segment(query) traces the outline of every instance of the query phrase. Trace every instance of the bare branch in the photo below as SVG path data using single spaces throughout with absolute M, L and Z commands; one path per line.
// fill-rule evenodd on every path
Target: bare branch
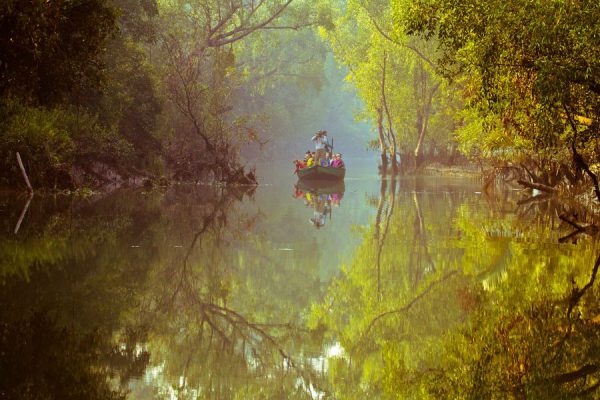
M 410 49 L 429 65 L 434 71 L 438 72 L 438 68 L 426 55 L 414 46 L 402 43 L 396 40 L 391 37 L 385 32 L 383 30 L 379 25 L 375 19 L 365 5 L 361 3 L 361 5 L 364 9 L 366 11 L 367 15 L 375 27 L 378 32 L 387 40 L 396 45 Z
M 313 26 L 316 24 L 313 22 L 308 22 L 310 23 L 301 24 L 290 26 L 267 26 L 261 29 L 266 30 L 298 30 L 309 27 Z
M 278 18 L 285 9 L 290 5 L 293 0 L 287 0 L 284 4 L 279 7 L 276 11 L 263 21 L 252 26 L 244 26 L 243 24 L 227 32 L 208 38 L 207 43 L 207 47 L 219 47 L 236 42 L 256 31 L 266 27 L 277 18 Z M 250 13 L 253 14 L 258 7 Z

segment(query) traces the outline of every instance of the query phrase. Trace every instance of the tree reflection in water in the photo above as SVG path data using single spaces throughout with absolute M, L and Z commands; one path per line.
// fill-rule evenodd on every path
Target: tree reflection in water
M 289 274 L 303 271 L 290 271 L 275 249 L 269 248 L 259 235 L 254 236 L 255 226 L 263 216 L 259 214 L 248 214 L 236 208 L 233 197 L 220 197 L 211 205 L 175 221 L 190 220 L 189 232 L 181 238 L 188 238 L 188 244 L 184 245 L 180 256 L 158 272 L 151 287 L 161 287 L 160 292 L 151 291 L 147 293 L 142 307 L 146 312 L 144 324 L 151 325 L 154 338 L 150 343 L 151 351 L 162 363 L 166 379 L 170 382 L 179 382 L 175 389 L 176 395 L 209 398 L 234 398 L 238 396 L 252 397 L 259 394 L 269 397 L 306 397 L 311 392 L 323 392 L 320 373 L 311 361 L 311 354 L 318 354 L 320 334 L 311 334 L 301 327 L 300 313 L 302 306 L 284 301 L 286 297 L 276 292 L 282 288 L 277 281 L 289 278 Z M 310 279 L 299 279 L 294 282 L 295 290 L 308 291 L 302 285 L 311 285 Z M 183 227 L 178 223 L 173 229 L 181 234 Z M 190 204 L 184 201 L 177 204 Z
M 307 226 L 304 207 L 296 214 L 290 204 L 275 198 L 264 213 L 249 193 L 236 189 L 184 187 L 146 194 L 125 191 L 100 198 L 34 198 L 16 235 L 15 226 L 28 199 L 3 199 L 0 209 L 6 210 L 0 241 L 0 330 L 1 371 L 0 392 L 4 397 L 107 398 L 185 398 L 377 398 L 400 397 L 429 398 L 516 398 L 596 397 L 599 383 L 600 309 L 597 280 L 599 264 L 596 236 L 590 227 L 594 220 L 574 205 L 561 205 L 554 202 L 522 202 L 512 193 L 476 194 L 466 185 L 455 187 L 451 182 L 420 178 L 384 181 L 363 204 L 371 209 L 372 222 L 351 228 L 362 240 L 323 294 L 315 249 L 326 255 L 331 248 L 314 239 L 350 234 L 327 228 L 319 233 Z M 343 199 L 351 205 L 363 193 Z
M 387 191 L 388 182 L 383 181 L 380 197 L 370 202 L 378 209 L 374 224 L 364 231 L 364 240 L 339 278 L 332 282 L 322 305 L 313 310 L 313 324 L 326 326 L 329 337 L 338 339 L 348 355 L 332 359 L 329 376 L 335 398 L 547 398 L 596 397 L 600 383 L 600 308 L 596 276 L 600 261 L 596 239 L 588 235 L 575 244 L 561 244 L 560 237 L 571 230 L 567 224 L 559 225 L 553 219 L 570 211 L 552 204 L 535 204 L 541 209 L 523 213 L 514 196 L 499 193 L 482 199 L 477 195 L 427 185 L 427 179 L 402 180 L 403 192 Z M 492 207 L 482 210 L 483 200 Z
M 25 222 L 17 230 L 12 226 L 18 214 L 7 213 L 0 238 L 0 355 L 0 393 L 3 398 L 36 399 L 40 398 L 73 399 L 100 399 L 125 398 L 127 379 L 143 373 L 148 362 L 148 353 L 135 345 L 144 341 L 147 332 L 123 327 L 119 321 L 119 314 L 129 309 L 145 273 L 144 269 L 115 258 L 114 253 L 129 247 L 131 241 L 123 239 L 136 233 L 128 219 L 133 211 L 125 205 L 106 200 L 111 212 L 102 207 L 90 214 L 87 202 L 73 203 L 70 198 L 34 198 Z M 21 199 L 2 199 L 9 206 Z M 19 207 L 8 206 L 11 212 L 21 211 Z
M 264 215 L 241 206 L 242 198 L 253 195 L 244 189 L 184 188 L 142 196 L 138 193 L 122 192 L 99 199 L 76 201 L 66 198 L 55 203 L 33 203 L 28 222 L 22 225 L 18 236 L 6 234 L 0 241 L 3 250 L 0 262 L 2 281 L 2 370 L 14 372 L 0 377 L 0 391 L 6 395 L 29 393 L 31 398 L 122 398 L 128 391 L 137 398 L 177 396 L 211 398 L 251 397 L 258 392 L 277 397 L 310 397 L 315 393 L 322 393 L 322 366 L 314 362 L 320 351 L 321 333 L 302 330 L 302 310 L 308 308 L 317 268 L 298 268 L 306 264 L 304 259 L 283 260 L 264 238 L 258 222 Z

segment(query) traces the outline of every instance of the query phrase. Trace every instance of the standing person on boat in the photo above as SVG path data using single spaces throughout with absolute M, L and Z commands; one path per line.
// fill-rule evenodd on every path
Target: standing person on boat
M 316 148 L 316 160 L 316 165 L 321 165 L 321 160 L 325 159 L 325 155 L 327 150 L 330 146 L 327 140 L 327 131 L 321 130 L 314 135 L 311 140 L 315 142 Z

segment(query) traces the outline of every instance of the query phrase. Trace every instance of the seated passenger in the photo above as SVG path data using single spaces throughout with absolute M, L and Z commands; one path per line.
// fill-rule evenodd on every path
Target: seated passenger
M 306 161 L 302 160 L 294 160 L 294 164 L 296 165 L 296 170 L 304 168 L 308 167 Z
M 294 160 L 293 163 L 295 166 L 295 170 L 294 168 L 293 174 L 297 174 L 300 169 L 306 168 L 306 163 L 303 162 L 305 161 L 298 160 Z
M 333 167 L 338 168 L 345 168 L 345 166 L 343 161 L 341 157 L 343 156 L 339 153 L 337 153 L 332 164 Z
M 333 154 L 330 152 L 328 152 L 326 156 L 328 164 L 328 166 L 332 166 L 332 164 L 334 160 Z

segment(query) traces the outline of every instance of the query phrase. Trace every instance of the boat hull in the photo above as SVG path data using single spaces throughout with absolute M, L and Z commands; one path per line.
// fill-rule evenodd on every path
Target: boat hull
M 297 171 L 298 178 L 302 180 L 321 181 L 339 181 L 344 179 L 346 170 L 343 168 L 338 168 L 319 166 L 311 166 L 313 167 L 304 168 Z

